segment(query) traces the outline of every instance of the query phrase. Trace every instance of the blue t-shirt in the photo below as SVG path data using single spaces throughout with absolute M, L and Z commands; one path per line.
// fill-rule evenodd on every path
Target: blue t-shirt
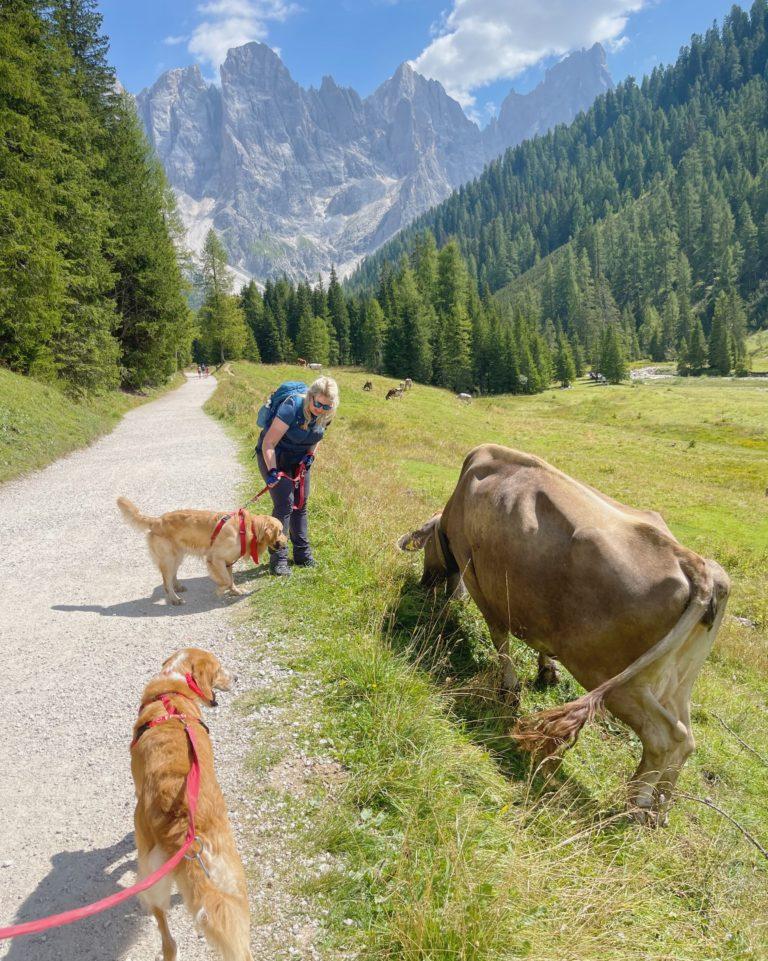
M 295 454 L 297 460 L 322 440 L 325 428 L 318 425 L 315 417 L 310 416 L 309 424 L 305 429 L 303 408 L 304 400 L 304 395 L 291 395 L 283 401 L 277 410 L 275 417 L 284 423 L 288 424 L 288 429 L 276 446 L 277 453 L 287 455 L 290 459 Z

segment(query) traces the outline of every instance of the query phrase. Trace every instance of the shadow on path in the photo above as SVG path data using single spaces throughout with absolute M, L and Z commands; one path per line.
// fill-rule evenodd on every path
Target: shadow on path
M 52 856 L 52 869 L 20 906 L 12 919 L 3 912 L 3 923 L 20 923 L 85 905 L 119 891 L 118 881 L 124 878 L 126 884 L 134 884 L 136 865 L 134 837 L 132 831 L 113 846 L 89 851 L 66 851 Z M 144 912 L 135 897 L 102 914 L 41 934 L 17 938 L 12 943 L 5 961 L 116 961 L 134 943 Z
M 63 612 L 76 612 L 95 613 L 102 616 L 141 617 L 155 617 L 186 616 L 231 606 L 246 599 L 249 595 L 218 597 L 210 578 L 204 577 L 188 578 L 181 582 L 188 588 L 184 595 L 184 604 L 177 606 L 166 604 L 163 587 L 157 586 L 151 596 L 109 605 L 52 605 L 52 610 Z M 255 571 L 243 572 L 235 576 L 235 583 L 246 584 L 255 579 L 265 576 L 267 568 L 260 568 Z

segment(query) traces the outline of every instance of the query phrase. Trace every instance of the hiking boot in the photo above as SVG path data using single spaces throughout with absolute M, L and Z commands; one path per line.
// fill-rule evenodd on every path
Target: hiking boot
M 314 568 L 318 565 L 313 556 L 309 555 L 298 559 L 294 558 L 294 565 L 300 567 Z
M 270 564 L 270 573 L 275 576 L 291 576 L 291 570 L 286 559 L 280 559 L 275 562 Z

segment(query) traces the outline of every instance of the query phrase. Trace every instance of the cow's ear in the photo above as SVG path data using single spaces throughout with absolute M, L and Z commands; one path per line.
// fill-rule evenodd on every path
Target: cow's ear
M 404 551 L 415 551 L 422 550 L 433 531 L 442 514 L 436 514 L 419 529 L 403 536 L 398 540 L 397 544 L 400 549 Z

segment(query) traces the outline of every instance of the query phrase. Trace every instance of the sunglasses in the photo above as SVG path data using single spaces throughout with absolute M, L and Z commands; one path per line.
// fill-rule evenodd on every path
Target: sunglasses
M 324 411 L 328 411 L 332 410 L 332 404 L 326 404 L 317 402 L 316 400 L 312 399 L 311 402 L 313 407 L 324 410 Z

